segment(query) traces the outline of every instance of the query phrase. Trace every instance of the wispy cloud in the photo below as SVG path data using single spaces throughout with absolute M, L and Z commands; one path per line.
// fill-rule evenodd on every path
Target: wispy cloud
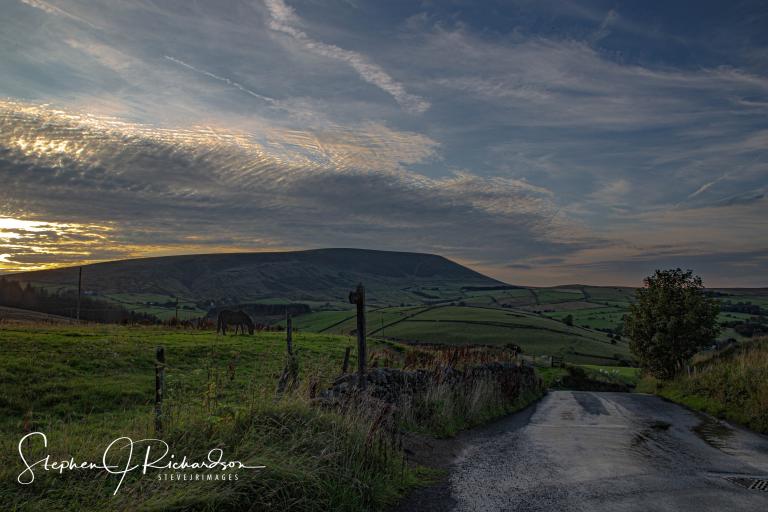
M 709 189 L 714 185 L 725 179 L 729 177 L 729 173 L 725 173 L 719 177 L 702 185 L 688 196 L 687 199 L 692 199 L 700 195 L 705 192 Z
M 19 0 L 24 4 L 50 14 L 63 17 L 87 25 L 92 28 L 98 29 L 98 26 L 85 19 L 59 7 L 50 2 L 42 0 Z
M 407 92 L 404 86 L 393 78 L 383 69 L 370 61 L 367 57 L 360 53 L 312 39 L 307 33 L 295 27 L 301 22 L 294 10 L 282 0 L 263 0 L 271 16 L 270 28 L 288 35 L 308 50 L 319 55 L 345 62 L 351 66 L 362 79 L 389 94 L 404 108 L 415 113 L 423 113 L 430 107 L 430 103 L 422 98 Z
M 85 225 L 93 218 L 112 227 L 103 245 L 114 251 L 127 246 L 132 254 L 150 253 L 162 247 L 214 246 L 225 239 L 237 247 L 263 248 L 250 240 L 268 241 L 268 247 L 307 246 L 342 245 L 428 251 L 438 246 L 446 255 L 480 261 L 503 261 L 513 255 L 530 255 L 539 251 L 566 252 L 579 248 L 578 227 L 558 216 L 549 191 L 518 180 L 503 178 L 488 179 L 466 172 L 443 178 L 429 178 L 386 163 L 387 159 L 419 161 L 431 155 L 429 147 L 415 153 L 420 140 L 409 141 L 407 135 L 371 130 L 367 137 L 344 133 L 295 136 L 281 139 L 284 143 L 263 145 L 245 134 L 218 130 L 166 130 L 63 112 L 33 105 L 3 102 L 0 106 L 0 146 L 7 149 L 0 157 L 0 177 L 5 185 L 0 194 L 8 214 L 34 212 L 35 218 L 50 222 Z M 385 149 L 400 139 L 400 150 L 392 146 L 392 155 L 378 161 L 360 157 L 357 153 Z M 21 250 L 11 241 L 0 248 L 13 262 Z
M 616 23 L 619 18 L 619 13 L 614 9 L 610 9 L 606 14 L 598 29 L 592 37 L 591 40 L 593 44 L 598 42 L 608 36 L 611 32 L 611 26 Z

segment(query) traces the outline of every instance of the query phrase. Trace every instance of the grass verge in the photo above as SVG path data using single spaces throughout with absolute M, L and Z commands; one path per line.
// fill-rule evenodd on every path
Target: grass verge
M 657 394 L 665 398 L 717 417 L 738 423 L 758 432 L 768 433 L 768 338 L 763 338 L 742 344 L 728 354 L 702 362 L 695 366 L 689 374 L 682 375 L 671 381 L 660 381 L 646 377 L 638 383 L 637 391 Z

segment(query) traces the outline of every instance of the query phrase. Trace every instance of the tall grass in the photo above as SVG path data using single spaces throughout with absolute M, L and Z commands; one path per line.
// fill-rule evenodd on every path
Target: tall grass
M 761 338 L 740 345 L 719 357 L 713 358 L 694 366 L 691 371 L 671 381 L 655 383 L 657 393 L 674 401 L 681 402 L 691 407 L 744 425 L 759 432 L 768 433 L 768 338 Z
M 241 405 L 225 404 L 200 406 L 202 401 L 168 402 L 165 432 L 156 437 L 152 415 L 118 417 L 119 425 L 105 418 L 98 422 L 78 423 L 62 422 L 47 429 L 49 447 L 45 450 L 38 441 L 28 446 L 29 460 L 38 460 L 50 453 L 55 460 L 67 459 L 74 454 L 78 460 L 100 461 L 106 444 L 118 436 L 128 436 L 135 440 L 160 437 L 171 446 L 171 454 L 186 455 L 192 460 L 203 460 L 211 448 L 222 448 L 227 460 L 239 460 L 248 465 L 265 465 L 263 470 L 238 470 L 238 480 L 225 482 L 195 482 L 157 481 L 155 473 L 145 477 L 131 473 L 116 495 L 112 494 L 119 478 L 91 471 L 50 474 L 37 470 L 34 485 L 20 486 L 15 481 L 21 467 L 15 445 L 18 439 L 2 443 L 0 499 L 4 510 L 32 511 L 145 510 L 223 511 L 236 510 L 346 510 L 353 511 L 378 509 L 397 498 L 404 490 L 418 483 L 418 472 L 406 464 L 386 405 L 373 400 L 358 400 L 340 409 L 328 410 L 312 405 L 304 387 L 275 401 L 273 390 L 255 390 L 252 396 L 244 396 Z
M 403 402 L 399 404 L 404 427 L 410 430 L 425 432 L 437 436 L 451 436 L 462 430 L 484 423 L 494 418 L 520 409 L 540 396 L 544 388 L 539 378 L 533 375 L 534 384 L 524 383 L 522 372 L 512 376 L 484 371 L 476 371 L 486 365 L 497 363 L 512 365 L 520 363 L 512 351 L 503 348 L 467 346 L 463 347 L 422 346 L 409 348 L 405 354 L 404 366 L 427 370 L 434 377 L 423 392 L 405 396 Z
M 365 395 L 353 395 L 333 406 L 317 405 L 316 388 L 326 386 L 336 377 L 346 338 L 305 334 L 295 337 L 301 375 L 298 386 L 277 398 L 275 390 L 285 348 L 278 333 L 251 338 L 223 337 L 150 328 L 135 329 L 94 327 L 19 329 L 15 326 L 0 333 L 7 357 L 0 364 L 0 380 L 8 394 L 0 398 L 1 409 L 17 417 L 3 421 L 0 442 L 0 509 L 12 511 L 133 511 L 380 510 L 422 479 L 422 470 L 407 464 L 401 442 L 402 428 L 445 436 L 526 404 L 537 393 L 514 393 L 489 376 L 478 375 L 458 387 L 436 378 L 424 391 L 393 405 Z M 49 446 L 46 451 L 37 442 L 27 447 L 33 461 L 50 452 L 52 458 L 99 461 L 107 444 L 120 435 L 138 439 L 156 437 L 150 405 L 153 345 L 164 343 L 169 362 L 162 438 L 178 456 L 201 460 L 211 448 L 222 448 L 226 459 L 267 467 L 262 470 L 238 470 L 238 480 L 223 482 L 158 481 L 157 474 L 130 474 L 116 496 L 112 495 L 119 477 L 96 471 L 73 471 L 62 474 L 37 471 L 35 484 L 21 487 L 15 480 L 22 468 L 15 445 L 24 432 L 42 430 L 48 435 Z M 465 368 L 478 361 L 506 359 L 507 354 L 491 352 L 418 349 L 419 356 L 410 355 L 409 347 L 375 347 L 375 365 L 402 366 L 408 364 L 438 377 L 448 368 Z
M 406 429 L 442 437 L 449 437 L 462 430 L 482 424 L 494 418 L 519 410 L 538 398 L 543 391 L 537 388 L 525 389 L 515 396 L 511 396 L 495 378 L 486 377 L 472 380 L 465 384 L 457 386 L 446 382 L 436 382 L 427 387 L 426 392 L 407 397 L 400 406 L 402 423 Z

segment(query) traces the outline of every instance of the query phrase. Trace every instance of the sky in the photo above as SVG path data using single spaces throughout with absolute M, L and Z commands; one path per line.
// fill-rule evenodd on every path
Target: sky
M 763 1 L 381 0 L 0 0 L 0 273 L 115 259 L 174 254 L 346 247 L 438 253 L 511 284 L 544 286 L 577 283 L 636 286 L 656 268 L 692 268 L 708 286 L 768 286 L 768 5 Z

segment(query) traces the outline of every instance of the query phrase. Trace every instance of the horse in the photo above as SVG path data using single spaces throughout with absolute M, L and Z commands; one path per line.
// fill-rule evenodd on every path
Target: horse
M 247 325 L 250 336 L 254 334 L 255 325 L 251 318 L 243 311 L 222 310 L 218 315 L 217 328 L 217 335 L 220 331 L 225 336 L 227 325 L 235 325 L 235 333 L 236 335 L 239 328 L 241 330 L 241 334 L 245 334 L 245 329 Z

